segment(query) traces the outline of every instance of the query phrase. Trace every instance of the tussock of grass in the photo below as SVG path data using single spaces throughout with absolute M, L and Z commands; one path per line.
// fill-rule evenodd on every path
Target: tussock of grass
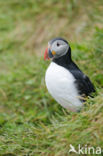
M 96 147 L 99 146 L 103 149 L 103 82 L 103 53 L 102 51 L 103 47 L 102 43 L 103 31 L 101 27 L 102 19 L 102 13 L 101 8 L 102 1 L 98 2 L 91 0 L 89 6 L 86 2 L 78 1 L 71 1 L 69 5 L 67 2 L 61 1 L 61 3 L 56 0 L 44 1 L 40 0 L 39 2 L 31 0 L 29 1 L 9 1 L 5 2 L 2 0 L 0 2 L 0 34 L 1 32 L 0 45 L 0 155 L 28 155 L 33 156 L 46 155 L 50 156 L 54 155 L 58 156 L 65 155 L 69 155 L 69 144 L 74 145 L 77 149 L 78 144 L 92 146 Z M 61 35 L 71 39 L 72 54 L 73 58 L 79 66 L 91 79 L 95 85 L 97 92 L 94 98 L 89 98 L 85 104 L 85 106 L 80 113 L 76 113 L 68 112 L 55 102 L 49 94 L 45 86 L 44 77 L 49 62 L 44 62 L 43 57 L 38 57 L 35 53 L 40 53 L 44 48 L 49 38 L 56 36 Z M 72 36 L 76 35 L 73 30 L 81 23 L 85 21 L 84 17 L 86 12 L 82 10 L 82 7 L 88 10 L 88 26 L 82 28 L 77 35 L 81 42 L 77 42 Z M 93 28 L 93 33 L 83 41 L 86 34 L 90 33 Z M 77 17 L 83 12 L 83 18 L 76 24 L 79 19 Z M 50 20 L 51 22 L 54 25 L 50 25 Z M 58 29 L 58 21 L 60 25 Z M 64 11 L 60 12 L 62 8 Z M 57 35 L 55 31 L 55 30 L 57 30 Z M 83 7 L 87 6 L 87 8 Z

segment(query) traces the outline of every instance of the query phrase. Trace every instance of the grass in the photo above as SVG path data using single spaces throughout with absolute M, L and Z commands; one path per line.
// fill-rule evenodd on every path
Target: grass
M 62 0 L 61 3 L 57 0 L 49 1 L 38 1 L 28 0 L 30 1 L 9 0 L 5 1 L 1 0 L 0 3 L 0 73 L 0 156 L 13 156 L 17 155 L 26 156 L 37 156 L 41 155 L 54 156 L 69 155 L 69 144 L 74 145 L 77 149 L 78 144 L 91 146 L 95 147 L 100 146 L 103 150 L 103 75 L 103 46 L 102 42 L 103 38 L 103 31 L 102 27 L 103 21 L 102 0 L 98 2 L 96 1 L 84 2 L 80 1 L 70 1 L 70 3 Z M 95 85 L 98 94 L 93 99 L 89 98 L 85 104 L 87 106 L 79 113 L 75 113 L 69 112 L 64 109 L 52 99 L 47 90 L 44 83 L 45 72 L 48 66 L 49 62 L 44 62 L 43 57 L 43 53 L 49 39 L 58 35 L 66 37 L 70 43 L 72 48 L 72 57 L 79 66 L 91 79 Z M 74 156 L 74 153 L 70 154 Z

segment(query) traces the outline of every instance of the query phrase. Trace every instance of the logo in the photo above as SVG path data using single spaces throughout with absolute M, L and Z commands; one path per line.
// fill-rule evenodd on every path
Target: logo
M 72 153 L 73 152 L 77 154 L 101 154 L 102 152 L 101 146 L 100 148 L 99 146 L 95 148 L 93 147 L 88 147 L 86 144 L 83 148 L 79 143 L 78 148 L 79 149 L 75 149 L 75 147 L 71 144 L 70 143 L 70 148 L 69 153 Z

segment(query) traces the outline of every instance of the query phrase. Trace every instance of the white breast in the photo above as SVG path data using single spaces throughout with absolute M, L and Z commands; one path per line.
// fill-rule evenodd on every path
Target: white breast
M 75 79 L 73 75 L 66 69 L 64 67 L 60 66 L 53 62 L 52 61 L 48 68 L 46 72 L 45 79 L 46 85 L 48 89 L 48 90 L 50 93 L 59 104 L 63 106 L 63 107 L 68 109 L 72 111 L 77 111 L 81 108 L 83 104 L 82 103 L 79 99 L 80 95 L 78 93 L 76 86 L 74 82 L 75 82 Z

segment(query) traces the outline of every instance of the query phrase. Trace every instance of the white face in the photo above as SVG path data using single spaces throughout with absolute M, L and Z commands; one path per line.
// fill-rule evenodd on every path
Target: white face
M 60 39 L 56 40 L 51 44 L 52 43 L 48 43 L 48 47 L 49 47 L 55 59 L 56 58 L 60 57 L 66 54 L 69 48 L 69 47 L 68 43 L 67 43 L 62 40 L 58 40 Z M 54 52 L 54 53 L 53 54 L 53 52 Z

